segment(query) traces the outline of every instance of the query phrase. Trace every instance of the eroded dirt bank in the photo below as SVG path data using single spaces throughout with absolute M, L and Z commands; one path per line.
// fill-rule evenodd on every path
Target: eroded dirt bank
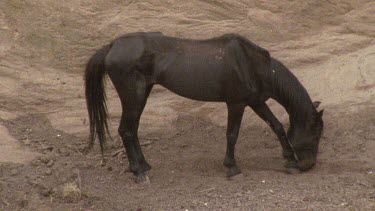
M 269 209 L 285 210 L 296 209 L 371 210 L 375 209 L 375 42 L 375 3 L 369 0 L 291 1 L 233 1 L 197 1 L 168 0 L 162 1 L 72 0 L 61 2 L 50 0 L 31 0 L 21 1 L 5 0 L 0 3 L 0 210 L 7 210 L 187 210 Z M 239 33 L 269 50 L 273 56 L 281 60 L 297 75 L 314 100 L 320 100 L 324 109 L 325 131 L 321 141 L 321 150 L 316 168 L 303 174 L 289 175 L 283 172 L 280 146 L 271 130 L 250 110 L 246 110 L 237 147 L 237 158 L 244 176 L 233 180 L 227 180 L 222 162 L 225 150 L 226 109 L 224 104 L 197 102 L 178 97 L 161 87 L 154 88 L 141 121 L 140 136 L 145 155 L 153 167 L 149 174 L 151 182 L 149 186 L 136 185 L 127 169 L 127 159 L 121 151 L 122 147 L 118 137 L 110 143 L 105 155 L 108 164 L 100 166 L 100 154 L 97 148 L 86 157 L 79 152 L 86 144 L 88 129 L 83 90 L 82 74 L 85 63 L 94 50 L 119 35 L 136 31 L 160 31 L 168 35 L 192 38 L 207 38 L 227 33 Z M 121 109 L 112 85 L 107 83 L 112 135 L 116 134 Z M 287 127 L 287 116 L 281 107 L 270 100 L 271 108 Z

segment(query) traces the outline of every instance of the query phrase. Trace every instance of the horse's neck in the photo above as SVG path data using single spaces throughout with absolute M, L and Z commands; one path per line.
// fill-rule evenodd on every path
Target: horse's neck
M 278 101 L 286 110 L 288 112 L 291 124 L 295 125 L 299 125 L 303 124 L 311 118 L 312 118 L 314 110 L 311 100 L 306 90 L 294 75 L 282 64 L 278 61 L 273 59 L 272 61 L 271 78 L 270 76 L 272 90 L 271 91 L 276 101 Z

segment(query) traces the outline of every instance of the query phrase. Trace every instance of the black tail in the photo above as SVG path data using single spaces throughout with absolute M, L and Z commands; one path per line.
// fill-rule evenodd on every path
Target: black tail
M 85 83 L 85 93 L 90 125 L 90 136 L 88 148 L 89 149 L 93 148 L 92 147 L 97 134 L 99 141 L 102 155 L 105 141 L 105 133 L 109 134 L 107 119 L 107 108 L 106 104 L 105 83 L 105 66 L 104 61 L 107 54 L 111 48 L 111 45 L 106 45 L 97 51 L 90 59 L 87 64 L 84 77 Z

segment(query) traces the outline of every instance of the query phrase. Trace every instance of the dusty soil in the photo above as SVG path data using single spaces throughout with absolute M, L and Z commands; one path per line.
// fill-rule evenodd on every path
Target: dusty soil
M 73 0 L 62 1 L 46 0 L 1 0 L 0 8 L 0 210 L 250 210 L 375 210 L 375 3 L 371 0 L 290 1 L 284 0 L 257 1 L 253 0 L 203 1 L 167 0 L 163 1 Z M 136 185 L 133 177 L 127 170 L 127 160 L 116 132 L 121 112 L 117 96 L 112 85 L 107 83 L 111 128 L 114 140 L 109 143 L 105 152 L 106 164 L 102 165 L 98 146 L 86 156 L 79 152 L 87 144 L 88 126 L 83 90 L 82 74 L 85 63 L 95 50 L 121 34 L 137 31 L 160 31 L 168 35 L 192 38 L 207 38 L 227 33 L 239 33 L 269 50 L 273 56 L 284 62 L 298 77 L 305 86 L 314 100 L 320 100 L 324 109 L 325 131 L 322 138 L 318 164 L 313 170 L 300 174 L 284 173 L 280 147 L 272 131 L 249 109 L 245 114 L 236 153 L 243 175 L 230 180 L 225 177 L 226 170 L 222 165 L 225 149 L 226 110 L 223 104 L 192 101 L 175 95 L 161 87 L 154 88 L 141 120 L 140 137 L 145 156 L 154 168 L 149 172 L 150 184 Z M 271 100 L 269 105 L 282 122 L 288 126 L 285 110 Z

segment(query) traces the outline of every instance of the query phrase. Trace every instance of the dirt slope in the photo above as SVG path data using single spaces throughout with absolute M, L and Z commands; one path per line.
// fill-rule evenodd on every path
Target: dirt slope
M 375 2 L 368 0 L 291 1 L 283 0 L 258 1 L 252 0 L 202 1 L 165 0 L 161 1 L 75 0 L 60 1 L 48 0 L 2 0 L 0 7 L 0 154 L 0 210 L 7 210 L 181 210 L 249 210 L 285 210 L 296 209 L 375 210 L 375 68 Z M 127 171 L 127 159 L 121 151 L 122 147 L 118 136 L 106 151 L 107 165 L 100 166 L 100 155 L 97 149 L 85 157 L 78 151 L 85 146 L 88 135 L 87 117 L 83 92 L 82 74 L 84 65 L 95 49 L 122 34 L 136 31 L 160 31 L 168 35 L 191 38 L 207 38 L 227 33 L 239 33 L 269 50 L 273 56 L 284 62 L 299 78 L 314 100 L 320 100 L 324 109 L 325 133 L 322 139 L 318 165 L 312 170 L 303 174 L 291 175 L 283 173 L 280 147 L 270 129 L 249 110 L 245 113 L 237 150 L 237 158 L 244 175 L 234 181 L 225 179 L 225 170 L 222 165 L 225 149 L 226 110 L 223 104 L 192 101 L 175 95 L 161 87 L 154 88 L 141 121 L 140 135 L 145 155 L 153 167 L 150 173 L 151 184 L 144 186 L 134 184 L 132 175 Z M 116 134 L 121 109 L 114 89 L 109 82 L 108 91 L 112 134 Z M 271 108 L 287 127 L 287 116 L 282 107 L 270 100 Z

